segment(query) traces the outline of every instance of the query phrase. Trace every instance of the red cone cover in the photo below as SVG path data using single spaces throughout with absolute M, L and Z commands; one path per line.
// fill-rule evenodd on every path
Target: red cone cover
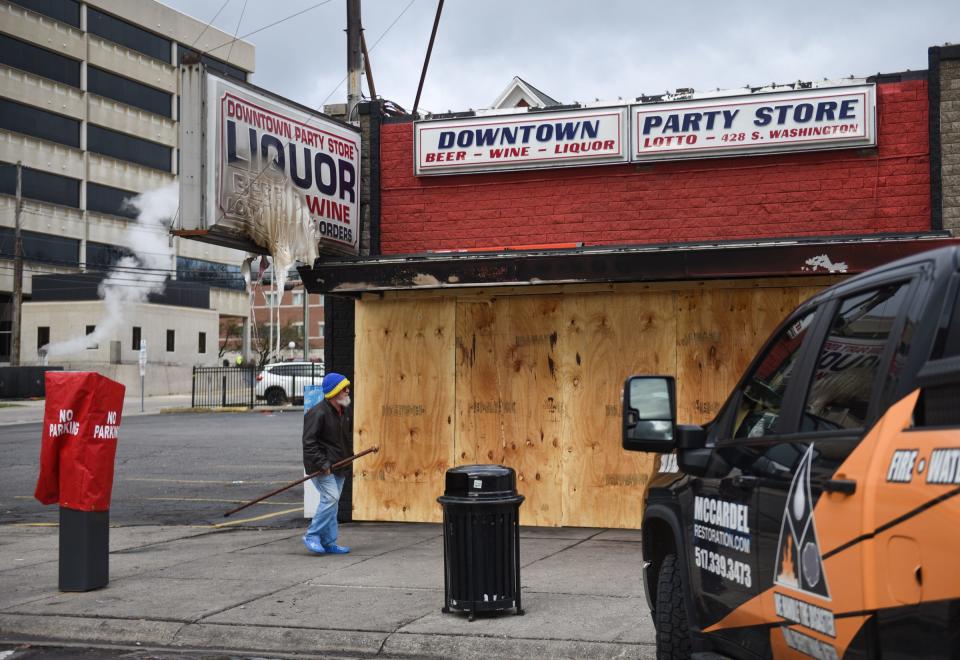
M 58 503 L 63 507 L 84 511 L 108 511 L 112 489 L 115 454 L 125 389 L 123 385 L 95 373 L 47 371 L 45 375 L 46 394 L 39 477 L 34 497 L 44 504 Z

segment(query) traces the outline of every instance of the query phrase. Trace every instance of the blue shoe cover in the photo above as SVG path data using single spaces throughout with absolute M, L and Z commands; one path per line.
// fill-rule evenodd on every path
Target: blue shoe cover
M 324 546 L 325 552 L 329 554 L 346 554 L 350 552 L 350 548 L 345 546 L 341 546 L 334 543 L 329 545 Z
M 306 547 L 311 553 L 316 554 L 325 554 L 326 552 L 324 548 L 319 541 L 313 538 L 303 537 L 303 542 Z

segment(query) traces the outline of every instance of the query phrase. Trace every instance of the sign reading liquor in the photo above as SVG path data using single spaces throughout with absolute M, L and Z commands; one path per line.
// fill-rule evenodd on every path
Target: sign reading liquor
M 184 229 L 190 229 L 190 222 L 216 236 L 236 236 L 241 243 L 244 237 L 271 251 L 290 236 L 293 223 L 308 224 L 305 234 L 317 238 L 321 252 L 358 253 L 360 146 L 359 130 L 275 96 L 263 90 L 185 66 L 183 92 L 181 194 Z M 199 126 L 196 137 L 189 132 Z
M 582 166 L 627 162 L 627 118 L 625 106 L 554 112 L 542 112 L 445 120 L 428 120 L 415 123 L 415 174 L 420 175 L 451 174 L 508 170 Z
M 864 147 L 876 145 L 875 108 L 875 85 L 855 86 L 802 90 L 783 93 L 765 93 L 736 97 L 698 99 L 672 103 L 636 105 L 631 107 L 633 146 L 632 161 L 748 155 L 762 153 Z

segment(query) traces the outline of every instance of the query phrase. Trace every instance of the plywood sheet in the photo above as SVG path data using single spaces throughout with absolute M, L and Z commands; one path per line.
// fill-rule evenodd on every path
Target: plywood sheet
M 356 309 L 356 375 L 358 392 L 355 422 L 355 447 L 379 444 L 381 452 L 361 461 L 355 468 L 353 503 L 355 519 L 361 520 L 439 521 L 442 513 L 435 499 L 443 493 L 445 472 L 454 462 L 454 357 L 455 311 L 453 301 L 424 300 L 396 302 L 358 302 Z
M 379 443 L 383 452 L 363 460 L 355 470 L 354 514 L 358 520 L 439 521 L 436 497 L 442 493 L 446 468 L 466 463 L 502 463 L 517 469 L 519 490 L 528 498 L 521 508 L 522 524 L 632 528 L 640 524 L 644 491 L 656 464 L 656 456 L 623 451 L 620 445 L 620 412 L 623 380 L 633 373 L 676 375 L 678 380 L 678 422 L 699 423 L 711 420 L 764 340 L 792 308 L 823 288 L 801 280 L 775 287 L 739 282 L 644 286 L 632 285 L 612 291 L 569 290 L 547 294 L 505 296 L 467 291 L 456 299 L 435 296 L 367 299 L 357 304 L 357 374 L 356 447 Z
M 517 471 L 518 490 L 527 499 L 521 507 L 521 525 L 559 526 L 562 521 L 562 482 L 560 453 L 562 424 L 557 343 L 561 296 L 513 296 L 459 304 L 457 308 L 457 460 L 463 463 L 495 463 L 507 465 Z
M 797 304 L 796 289 L 776 288 L 751 289 L 712 289 L 678 292 L 677 317 L 677 416 L 680 423 L 699 424 L 713 419 L 760 347 L 779 323 Z
M 560 336 L 564 398 L 563 472 L 564 478 L 563 525 L 575 526 L 635 528 L 640 526 L 645 487 L 653 473 L 656 455 L 623 451 L 620 428 L 623 381 L 632 374 L 674 375 L 676 366 L 674 296 L 671 291 L 643 294 L 602 294 L 567 296 L 563 302 L 563 329 Z

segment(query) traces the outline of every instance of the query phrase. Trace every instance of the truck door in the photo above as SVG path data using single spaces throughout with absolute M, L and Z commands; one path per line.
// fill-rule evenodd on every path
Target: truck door
M 762 589 L 764 570 L 758 560 L 763 531 L 769 528 L 761 519 L 766 513 L 756 494 L 757 477 L 751 472 L 761 455 L 755 447 L 776 443 L 784 404 L 794 386 L 794 376 L 816 316 L 815 312 L 808 310 L 790 319 L 754 362 L 741 384 L 728 401 L 710 436 L 716 447 L 708 474 L 694 481 L 691 578 L 698 608 L 697 615 L 714 642 L 731 645 L 730 653 L 742 655 L 744 649 L 761 657 L 769 656 L 769 633 L 761 610 L 751 607 Z M 787 468 L 783 468 L 772 477 L 785 475 Z
M 877 395 L 905 358 L 914 330 L 905 322 L 907 309 L 917 301 L 918 281 L 910 278 L 871 285 L 825 305 L 823 319 L 816 332 L 816 349 L 801 370 L 804 383 L 792 411 L 782 430 L 789 431 L 758 446 L 758 463 L 749 472 L 758 478 L 755 494 L 760 512 L 759 585 L 764 619 L 776 625 L 770 628 L 770 643 L 773 654 L 791 656 L 790 651 L 818 658 L 867 657 L 872 653 L 864 596 L 863 546 L 859 541 L 864 531 L 864 511 L 868 480 L 874 478 L 872 441 L 860 444 L 878 415 Z M 779 475 L 772 479 L 767 461 L 775 465 Z

